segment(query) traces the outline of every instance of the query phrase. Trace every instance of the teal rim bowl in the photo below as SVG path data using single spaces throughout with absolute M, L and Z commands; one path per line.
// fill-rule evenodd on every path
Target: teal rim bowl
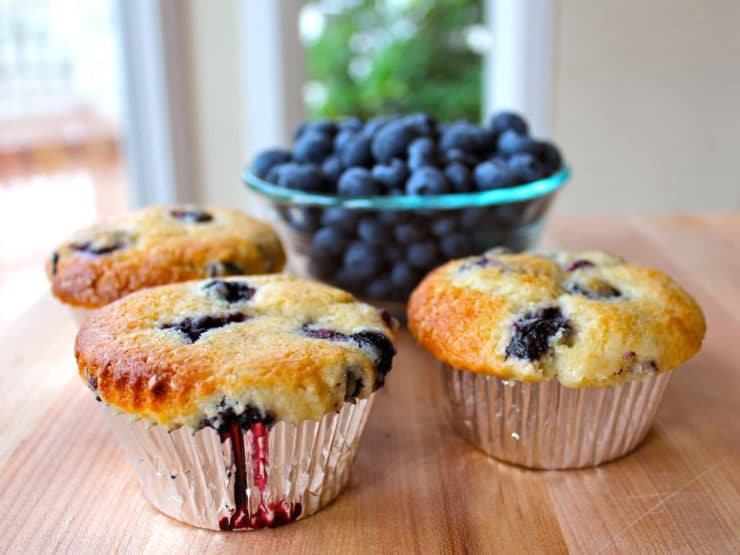
M 430 209 L 457 209 L 498 205 L 520 202 L 545 196 L 559 189 L 567 182 L 571 175 L 570 167 L 564 164 L 559 171 L 545 178 L 522 185 L 514 187 L 466 193 L 457 193 L 441 195 L 387 196 L 378 196 L 362 198 L 350 198 L 327 194 L 309 193 L 272 184 L 256 176 L 248 169 L 244 170 L 242 176 L 244 183 L 252 190 L 258 192 L 275 201 L 300 205 L 326 207 L 342 207 L 348 209 L 403 210 Z

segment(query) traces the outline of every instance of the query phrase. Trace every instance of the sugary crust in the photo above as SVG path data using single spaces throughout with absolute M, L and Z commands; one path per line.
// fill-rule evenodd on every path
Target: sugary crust
M 58 248 L 47 263 L 46 270 L 55 296 L 65 303 L 79 307 L 95 308 L 105 305 L 133 291 L 146 287 L 203 278 L 236 267 L 235 271 L 225 273 L 261 274 L 281 271 L 285 263 L 285 254 L 277 234 L 266 224 L 233 209 L 209 207 L 205 208 L 162 206 L 153 206 L 129 214 L 117 220 L 81 230 Z M 198 222 L 179 220 L 170 215 L 171 210 L 195 210 L 202 210 L 213 217 L 208 221 Z M 101 245 L 112 244 L 119 240 L 123 247 L 100 255 L 90 254 L 74 247 L 91 241 Z
M 207 286 L 213 280 L 195 281 L 141 290 L 98 310 L 82 326 L 77 337 L 75 351 L 80 375 L 103 401 L 127 413 L 171 428 L 186 425 L 196 428 L 227 406 L 239 413 L 249 406 L 282 421 L 318 420 L 324 415 L 341 407 L 351 387 L 354 397 L 366 398 L 382 381 L 370 352 L 351 341 L 334 341 L 309 337 L 301 333 L 305 326 L 332 330 L 349 335 L 364 330 L 378 331 L 392 340 L 394 332 L 375 308 L 355 300 L 349 293 L 325 285 L 284 275 L 271 275 L 218 279 L 246 284 L 255 290 L 253 296 L 244 301 L 228 302 Z M 246 315 L 246 320 L 209 330 L 192 343 L 178 330 L 162 327 L 185 318 L 231 314 L 236 312 Z
M 460 369 L 511 379 L 539 382 L 554 378 L 569 387 L 607 386 L 638 378 L 646 373 L 672 370 L 699 351 L 706 329 L 703 313 L 693 298 L 666 275 L 656 270 L 627 264 L 621 259 L 600 252 L 560 253 L 495 254 L 452 261 L 430 273 L 412 294 L 408 308 L 409 328 L 418 342 L 438 359 Z M 547 352 L 534 361 L 506 354 L 515 332 L 515 322 L 548 308 L 558 308 L 568 323 L 566 330 L 550 337 Z M 573 291 L 573 284 L 605 294 L 603 298 L 593 298 Z M 609 297 L 610 291 L 618 291 L 620 295 Z

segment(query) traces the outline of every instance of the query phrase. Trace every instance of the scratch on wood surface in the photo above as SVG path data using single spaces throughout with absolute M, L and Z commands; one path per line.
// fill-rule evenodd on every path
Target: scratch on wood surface
M 707 468 L 691 479 L 674 490 L 626 526 L 620 530 L 610 538 L 598 549 L 597 553 L 601 553 L 612 544 L 615 544 L 615 540 L 633 527 L 646 517 L 656 511 L 677 495 L 715 470 L 722 464 L 722 460 Z

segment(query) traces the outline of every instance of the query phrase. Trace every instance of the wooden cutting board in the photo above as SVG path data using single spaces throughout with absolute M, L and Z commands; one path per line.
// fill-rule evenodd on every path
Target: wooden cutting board
M 473 449 L 452 434 L 441 413 L 436 365 L 402 333 L 397 360 L 371 415 L 348 488 L 334 503 L 313 517 L 277 529 L 243 534 L 202 531 L 180 524 L 157 512 L 147 503 L 96 402 L 77 378 L 71 350 L 75 327 L 65 310 L 46 295 L 0 334 L 0 551 L 14 553 L 301 553 L 704 553 L 740 552 L 740 214 L 706 217 L 690 216 L 655 219 L 558 219 L 551 224 L 546 244 L 575 248 L 599 247 L 669 272 L 699 299 L 707 316 L 709 330 L 702 353 L 676 372 L 653 427 L 642 446 L 630 456 L 595 469 L 553 472 L 529 471 L 502 464 Z

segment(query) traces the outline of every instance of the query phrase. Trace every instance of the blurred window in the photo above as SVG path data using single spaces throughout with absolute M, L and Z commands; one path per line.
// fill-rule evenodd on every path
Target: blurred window
M 482 22 L 483 0 L 307 0 L 300 13 L 299 23 L 300 36 L 305 48 L 307 79 L 303 92 L 307 112 L 313 117 L 335 117 L 355 115 L 365 118 L 384 113 L 419 111 L 431 112 L 443 120 L 466 118 L 472 121 L 480 120 L 482 109 L 482 56 L 490 48 L 491 38 L 488 28 Z

